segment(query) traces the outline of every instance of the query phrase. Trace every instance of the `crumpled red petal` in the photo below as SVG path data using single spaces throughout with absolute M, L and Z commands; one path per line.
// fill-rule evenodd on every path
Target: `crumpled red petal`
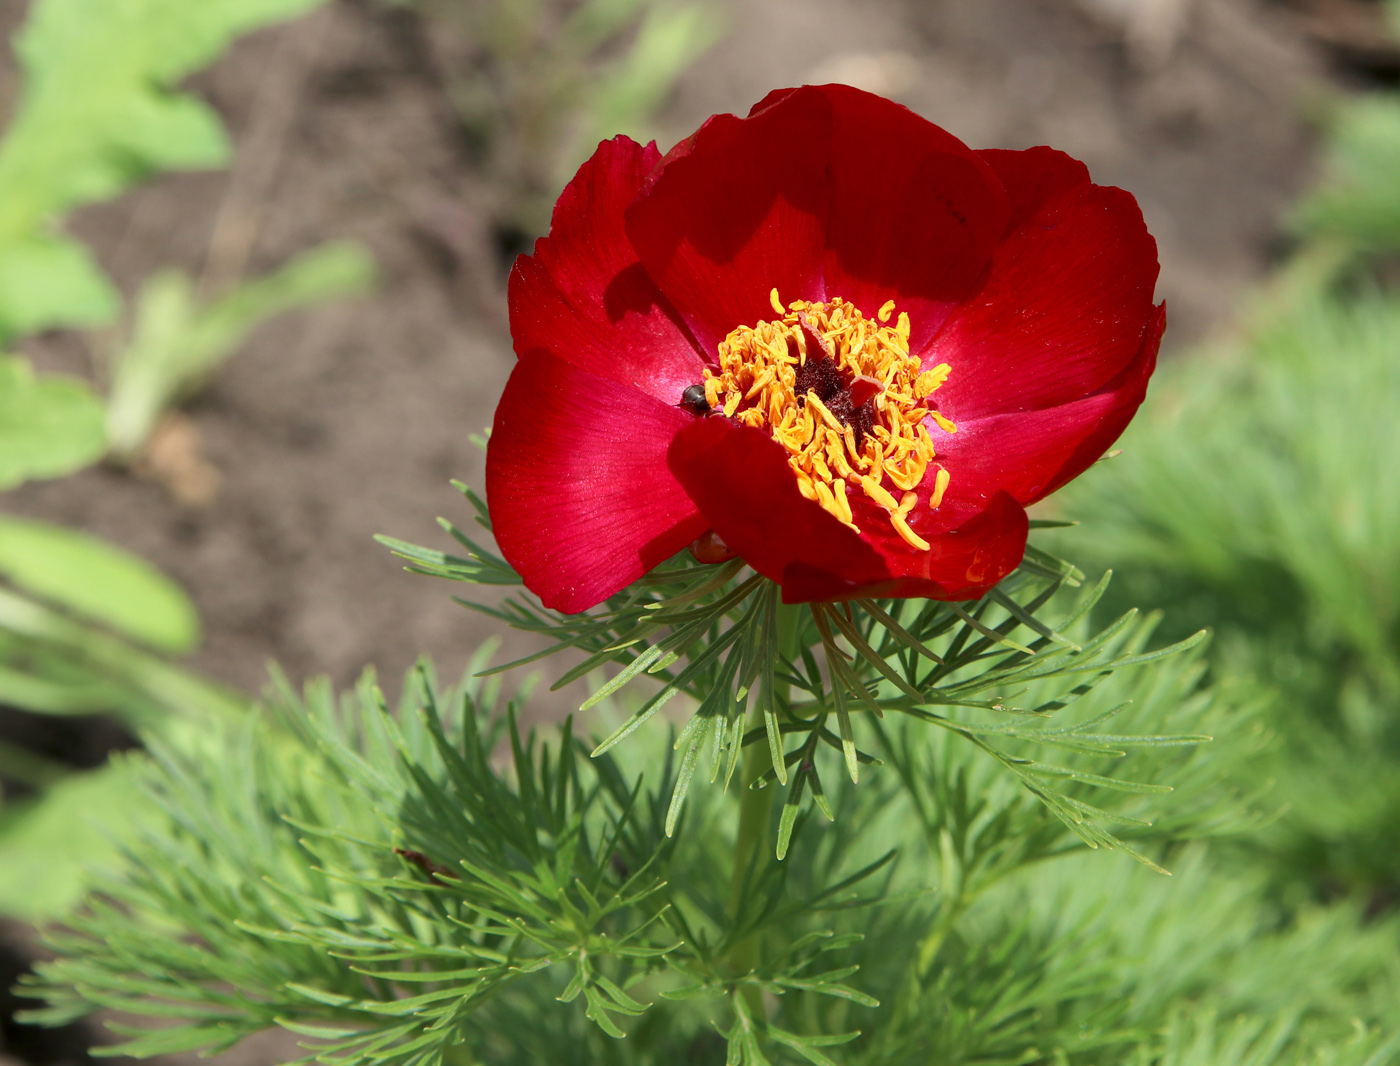
M 1124 430 L 1144 399 L 1165 324 L 1164 306 L 1155 307 L 1145 340 L 1131 365 L 1093 394 L 1041 410 L 1004 413 L 960 421 L 956 435 L 934 431 L 938 453 L 935 463 L 946 466 L 952 475 L 936 520 L 917 530 L 924 534 L 954 527 L 984 509 L 994 489 L 1003 489 L 1028 507 L 1079 475 L 1103 455 Z M 918 491 L 926 498 L 932 490 L 937 467 L 931 467 Z
M 710 524 L 727 545 L 757 571 L 780 583 L 788 566 L 799 561 L 820 568 L 836 568 L 856 582 L 874 582 L 889 578 L 881 557 L 868 544 L 817 505 L 801 496 L 782 449 L 765 431 L 733 423 L 720 415 L 694 421 L 677 433 L 666 458 L 672 472 Z
M 639 391 L 618 385 L 548 353 L 537 351 L 523 354 L 509 380 L 496 413 L 486 462 L 486 486 L 496 540 L 503 554 L 545 606 L 568 613 L 580 612 L 617 592 L 695 540 L 709 526 L 667 468 L 666 453 L 670 440 L 696 417 Z
M 923 355 L 929 365 L 947 361 L 954 372 L 936 395 L 939 408 L 956 422 L 1056 406 L 1094 393 L 1122 373 L 1139 353 L 1156 315 L 1152 296 L 1158 272 L 1156 246 L 1131 195 L 1119 189 L 1092 185 L 1082 165 L 1061 153 L 1042 148 L 1021 152 L 983 152 L 1006 184 L 1017 224 L 997 250 L 989 277 L 979 292 L 953 314 Z
M 645 147 L 623 136 L 602 143 L 565 189 L 555 207 L 550 236 L 537 241 L 533 255 L 518 258 L 510 276 L 508 300 L 512 335 L 518 355 L 540 347 L 595 374 L 651 394 L 666 403 L 678 403 L 682 389 L 700 380 L 702 361 L 677 314 L 646 272 L 624 233 L 622 214 L 661 157 L 654 144 Z
M 982 510 L 968 515 L 956 529 L 934 529 L 937 523 L 925 521 L 926 511 L 910 513 L 910 525 L 931 545 L 927 551 L 911 547 L 894 530 L 882 509 L 860 497 L 852 498 L 854 514 L 866 541 L 881 551 L 893 580 L 879 595 L 896 597 L 917 596 L 941 600 L 961 601 L 980 598 L 1022 562 L 1030 523 L 1025 510 L 1010 494 L 1000 491 L 992 493 Z M 808 599 L 843 599 L 851 596 L 833 595 L 834 584 L 809 588 L 797 580 L 793 590 Z
M 821 94 L 833 111 L 829 167 L 832 193 L 827 226 L 824 272 L 827 297 L 839 296 L 855 304 L 869 318 L 891 297 L 911 318 L 911 350 L 918 352 L 942 325 L 959 302 L 973 291 L 985 272 L 1006 227 L 1008 209 L 1005 191 L 992 168 L 957 138 L 905 108 L 849 87 L 836 85 L 799 90 L 799 94 Z M 897 153 L 899 165 L 881 165 L 885 153 Z
M 776 287 L 782 300 L 845 298 L 871 317 L 891 297 L 912 316 L 913 344 L 921 346 L 983 275 L 1007 221 L 1007 199 L 992 168 L 956 138 L 904 108 L 848 86 L 829 85 L 772 93 L 745 118 L 718 115 L 672 152 L 627 215 L 628 234 L 648 270 L 688 322 L 706 356 L 733 327 L 773 317 L 768 294 Z
M 693 422 L 678 433 L 667 455 L 670 468 L 717 534 L 754 569 L 782 585 L 784 603 L 843 600 L 864 596 L 923 595 L 943 599 L 966 599 L 980 596 L 1018 564 L 1025 548 L 1027 522 L 1024 510 L 1004 493 L 985 509 L 985 515 L 932 544 L 928 552 L 915 551 L 902 541 L 883 517 L 862 524 L 865 536 L 856 534 L 799 492 L 783 451 L 766 433 L 716 416 Z M 889 535 L 869 535 L 882 526 Z
M 746 119 L 724 114 L 711 117 L 692 137 L 676 146 L 626 215 L 627 235 L 651 277 L 673 302 L 708 358 L 733 327 L 773 317 L 768 293 L 776 286 L 783 300 L 823 300 L 822 259 L 829 192 L 826 168 L 832 126 L 829 108 L 781 106 Z

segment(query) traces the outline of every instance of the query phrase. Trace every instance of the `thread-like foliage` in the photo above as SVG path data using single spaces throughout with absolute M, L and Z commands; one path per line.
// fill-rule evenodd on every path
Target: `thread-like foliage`
M 1139 1018 L 1125 1015 L 1122 989 L 1145 978 L 1099 941 L 1091 920 L 1026 906 L 1025 885 L 1089 885 L 1103 875 L 1065 862 L 1112 862 L 1076 847 L 1077 831 L 1009 774 L 1001 756 L 908 716 L 889 716 L 872 734 L 887 758 L 857 786 L 838 774 L 828 792 L 839 822 L 795 816 L 785 860 L 769 852 L 745 870 L 736 909 L 733 800 L 717 789 L 699 790 L 678 823 L 668 818 L 679 769 L 659 729 L 593 759 L 566 722 L 551 745 L 516 732 L 513 704 L 495 714 L 496 680 L 443 692 L 424 667 L 410 677 L 395 714 L 370 679 L 340 700 L 322 683 L 299 696 L 282 686 L 264 717 L 217 731 L 204 741 L 158 750 L 145 774 L 153 814 L 140 838 L 128 843 L 121 873 L 49 938 L 58 959 L 42 965 L 27 993 L 48 1001 L 29 1017 L 52 1024 L 113 1007 L 127 1041 L 104 1051 L 141 1055 L 228 1047 L 247 1034 L 278 1025 L 304 1036 L 309 1055 L 331 1064 L 549 1061 L 565 1063 L 712 1061 L 897 1063 L 925 1061 L 928 1048 L 945 1049 L 944 1062 L 1032 1061 L 1050 1047 L 1094 1063 L 1156 1039 L 1154 1027 L 1180 996 Z M 1131 758 L 1138 788 L 1107 808 L 1139 851 L 1161 862 L 1168 841 L 1237 828 L 1248 807 L 1221 780 L 1262 742 L 1247 697 L 1201 689 L 1199 652 L 1189 651 L 1136 670 L 1119 670 L 1059 712 L 1061 736 L 1089 737 L 1114 708 L 1125 734 L 1151 727 L 1193 736 L 1207 720 L 1226 735 L 1213 746 L 1147 746 Z M 1076 742 L 1060 792 L 1068 803 L 1109 781 L 1120 752 Z M 1141 886 L 1101 898 L 1130 929 Z M 1124 637 L 1126 653 L 1146 643 L 1151 623 L 1133 622 Z M 735 966 L 736 946 L 756 940 L 764 947 L 751 966 Z M 1228 897 L 1228 915 L 1249 913 L 1253 898 Z M 1190 926 L 1179 900 L 1159 911 Z
M 1018 743 L 1120 758 L 1129 747 L 1189 745 L 1208 738 L 1199 735 L 1129 734 L 1101 730 L 1122 708 L 1109 708 L 1095 720 L 1059 729 L 1045 723 L 1118 670 L 1187 651 L 1206 636 L 1201 632 L 1170 647 L 1148 650 L 1134 636 L 1136 611 L 1128 611 L 1078 642 L 1064 635 L 1085 617 L 1107 589 L 1107 577 L 1063 611 L 1055 598 L 1083 576 L 1072 566 L 1031 547 L 1017 572 L 978 602 L 963 605 L 923 600 L 869 600 L 793 608 L 780 605 L 778 587 L 736 561 L 708 567 L 681 555 L 592 611 L 569 616 L 542 609 L 524 596 L 507 597 L 499 607 L 465 604 L 553 642 L 544 651 L 497 669 L 503 670 L 567 649 L 585 653 L 556 688 L 609 664 L 621 668 L 582 705 L 585 711 L 642 677 L 661 683 L 593 752 L 601 755 L 635 732 L 678 695 L 689 696 L 695 709 L 676 743 L 682 754 L 666 828 L 673 831 L 702 756 L 709 754 L 710 780 L 731 783 L 745 746 L 767 747 L 769 767 L 755 786 L 788 786 L 776 844 L 781 859 L 807 797 L 829 818 L 833 817 L 817 756 L 837 752 L 851 781 L 879 758 L 856 744 L 856 720 L 900 715 L 959 736 L 997 762 L 1089 845 L 1133 849 L 1107 826 L 1117 819 L 1084 796 L 1085 787 L 1154 792 L 1157 788 L 1011 752 Z M 447 528 L 469 553 L 463 558 L 384 539 L 417 572 L 475 584 L 505 585 L 518 583 L 507 563 L 448 523 Z M 463 486 L 483 528 L 491 529 L 484 503 Z

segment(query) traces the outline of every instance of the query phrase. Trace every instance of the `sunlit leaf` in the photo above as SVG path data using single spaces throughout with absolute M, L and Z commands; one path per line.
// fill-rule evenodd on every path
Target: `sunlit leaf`
M 180 587 L 145 561 L 95 537 L 65 528 L 28 520 L 0 516 L 0 572 L 18 586 L 167 652 L 187 652 L 198 642 L 199 628 L 194 606 Z
M 35 377 L 28 363 L 20 357 L 0 356 L 0 491 L 29 479 L 56 477 L 73 472 L 99 459 L 106 448 L 101 402 L 88 386 L 77 379 L 55 376 Z

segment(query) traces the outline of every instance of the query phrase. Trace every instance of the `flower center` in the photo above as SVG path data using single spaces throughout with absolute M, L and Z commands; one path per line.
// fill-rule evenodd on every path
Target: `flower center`
M 907 518 L 920 501 L 916 492 L 936 454 L 925 420 L 931 417 L 945 432 L 956 432 L 956 425 L 928 405 L 928 398 L 947 378 L 951 368 L 946 363 L 921 372 L 919 359 L 909 353 L 910 320 L 905 311 L 890 325 L 895 305 L 892 299 L 879 309 L 876 322 L 839 297 L 824 303 L 795 301 L 784 308 L 775 289 L 769 294 L 777 319 L 734 329 L 718 347 L 718 370 L 705 368 L 703 386 L 708 406 L 745 425 L 766 429 L 786 451 L 801 492 L 859 534 L 848 495 L 861 491 L 886 512 L 892 526 L 914 549 L 929 550 L 929 544 L 910 528 Z M 928 506 L 937 509 L 949 482 L 949 472 L 939 466 Z

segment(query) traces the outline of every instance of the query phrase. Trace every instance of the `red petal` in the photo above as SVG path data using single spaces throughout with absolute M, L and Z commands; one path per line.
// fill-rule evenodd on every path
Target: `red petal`
M 1024 509 L 1008 493 L 995 493 L 982 510 L 971 514 L 957 529 L 936 531 L 920 527 L 935 524 L 923 521 L 926 509 L 916 508 L 909 521 L 931 546 L 926 551 L 909 546 L 891 526 L 885 512 L 872 503 L 852 497 L 853 510 L 863 538 L 882 554 L 890 577 L 882 586 L 860 588 L 832 579 L 831 575 L 810 573 L 799 567 L 790 567 L 784 585 L 784 602 L 851 599 L 857 596 L 902 597 L 916 596 L 947 601 L 977 600 L 1019 565 L 1025 552 L 1029 521 Z
M 594 374 L 645 391 L 667 403 L 678 403 L 682 389 L 701 380 L 702 362 L 673 309 L 641 265 L 623 230 L 623 212 L 661 156 L 654 145 L 642 146 L 623 136 L 601 143 L 592 158 L 582 166 L 556 203 L 550 236 L 536 242 L 534 256 L 517 258 L 509 282 L 510 325 L 518 355 L 541 347 Z
M 1137 357 L 1119 376 L 1092 395 L 1046 409 L 992 415 L 959 422 L 957 434 L 948 435 L 934 429 L 937 463 L 948 469 L 951 478 L 932 530 L 962 524 L 968 515 L 984 508 L 993 493 L 1003 489 L 1024 505 L 1030 505 L 1072 480 L 1100 458 L 1124 430 L 1144 398 L 1165 323 L 1164 307 L 1158 307 Z M 926 497 L 937 469 L 932 466 L 919 493 Z
M 1025 545 L 1027 517 L 1016 502 L 1003 493 L 962 529 L 935 539 L 927 553 L 910 548 L 882 516 L 862 523 L 860 536 L 800 494 L 782 449 L 761 430 L 739 426 L 719 416 L 692 422 L 676 435 L 667 457 L 672 470 L 717 534 L 752 567 L 783 586 L 783 601 L 841 600 L 862 596 L 928 596 L 944 599 L 978 598 L 1019 563 Z
M 1002 184 L 991 167 L 952 135 L 905 108 L 852 88 L 836 85 L 799 91 L 826 96 L 833 111 L 830 169 L 832 190 L 824 265 L 827 295 L 845 297 L 871 318 L 889 297 L 911 318 L 911 351 L 920 351 L 962 299 L 976 289 L 1006 228 L 1008 207 Z
M 523 354 L 512 374 L 498 407 L 487 453 L 486 485 L 495 536 L 503 554 L 547 607 L 573 614 L 601 602 L 695 540 L 708 526 L 666 466 L 666 450 L 673 436 L 696 416 L 642 393 L 596 376 L 547 352 Z
M 774 317 L 768 293 L 776 286 L 783 301 L 824 299 L 821 266 L 828 197 L 827 164 L 831 126 L 829 107 L 792 107 L 791 98 L 747 119 L 725 114 L 713 116 L 694 135 L 671 150 L 651 185 L 626 212 L 626 231 L 651 277 L 672 300 L 707 356 L 734 327 Z
M 755 570 L 782 584 L 787 567 L 800 562 L 858 583 L 884 581 L 890 577 L 879 554 L 854 533 L 816 504 L 802 497 L 782 448 L 761 430 L 736 424 L 720 415 L 694 421 L 677 434 L 667 455 L 670 468 L 720 538 Z
M 1122 190 L 1090 184 L 1082 166 L 1060 153 L 1045 149 L 984 154 L 1006 183 L 1015 217 L 1022 220 L 997 251 L 991 273 L 980 292 L 955 312 L 923 356 L 928 363 L 948 362 L 953 374 L 936 395 L 940 409 L 958 423 L 997 414 L 1053 407 L 1090 395 L 1121 374 L 1141 349 L 1155 318 L 1152 296 L 1158 272 L 1156 244 L 1146 229 L 1134 197 Z
M 1008 233 L 1031 221 L 1044 205 L 1090 182 L 1089 172 L 1084 164 L 1063 152 L 1044 146 L 1019 151 L 995 149 L 979 150 L 975 153 L 996 172 L 1005 190 L 1009 202 Z
M 768 294 L 776 286 L 783 301 L 845 297 L 870 316 L 891 296 L 911 315 L 915 344 L 922 345 L 983 274 L 1008 217 L 1005 196 L 992 169 L 954 137 L 897 104 L 843 85 L 771 92 L 745 119 L 719 114 L 669 154 L 651 184 L 627 213 L 627 230 L 649 272 L 682 313 L 706 355 L 735 327 L 773 317 Z

